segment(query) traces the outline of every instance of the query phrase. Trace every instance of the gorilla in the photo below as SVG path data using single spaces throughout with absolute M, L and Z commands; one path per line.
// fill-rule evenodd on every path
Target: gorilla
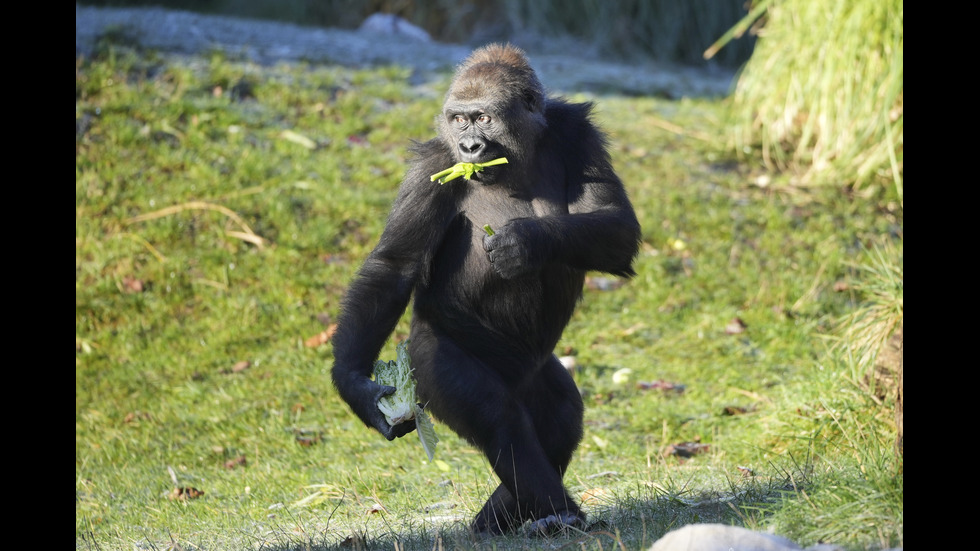
M 636 275 L 632 266 L 640 244 L 640 226 L 623 185 L 612 166 L 604 133 L 591 121 L 592 103 L 574 103 L 546 95 L 523 50 L 511 45 L 493 44 L 477 49 L 457 67 L 440 114 L 436 117 L 437 137 L 411 146 L 413 155 L 380 238 L 346 291 L 334 336 L 332 379 L 342 398 L 366 425 L 391 440 L 415 430 L 414 420 L 390 427 L 376 404 L 396 389 L 372 381 L 374 361 L 414 296 L 408 348 L 417 383 L 417 396 L 426 411 L 483 452 L 501 482 L 471 523 L 473 533 L 495 535 L 512 531 L 531 521 L 531 529 L 548 534 L 570 527 L 585 528 L 585 514 L 563 486 L 563 476 L 583 435 L 583 400 L 572 378 L 553 352 L 582 292 L 586 271 L 598 271 L 626 278 Z M 436 179 L 458 167 L 453 176 Z

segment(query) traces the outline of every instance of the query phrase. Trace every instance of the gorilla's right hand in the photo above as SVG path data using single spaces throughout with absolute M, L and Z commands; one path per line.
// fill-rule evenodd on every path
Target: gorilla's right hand
M 382 397 L 388 396 L 396 391 L 396 387 L 381 385 L 366 377 L 362 377 L 352 382 L 344 397 L 356 415 L 367 425 L 374 428 L 390 441 L 416 430 L 416 423 L 414 419 L 391 426 L 384 415 L 378 407 L 378 403 Z

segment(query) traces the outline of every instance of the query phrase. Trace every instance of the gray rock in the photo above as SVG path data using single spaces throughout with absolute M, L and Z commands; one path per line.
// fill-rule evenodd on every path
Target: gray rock
M 364 32 L 376 33 L 386 35 L 401 35 L 424 42 L 432 41 L 430 35 L 423 29 L 394 14 L 379 13 L 375 13 L 366 18 L 359 28 L 359 31 Z
M 718 524 L 692 524 L 672 531 L 666 534 L 652 545 L 649 551 L 803 551 L 801 547 L 788 539 L 771 534 L 753 531 L 745 528 Z M 808 548 L 806 551 L 845 551 L 840 547 L 822 544 Z

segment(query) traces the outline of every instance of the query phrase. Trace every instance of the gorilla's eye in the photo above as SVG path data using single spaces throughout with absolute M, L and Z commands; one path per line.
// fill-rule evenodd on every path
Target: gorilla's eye
M 486 114 L 482 114 L 477 120 L 481 123 L 483 124 L 487 124 L 491 121 L 491 117 L 490 116 Z
M 466 118 L 462 115 L 461 115 L 456 114 L 453 118 L 453 119 L 456 124 L 463 125 L 467 123 L 468 122 Z

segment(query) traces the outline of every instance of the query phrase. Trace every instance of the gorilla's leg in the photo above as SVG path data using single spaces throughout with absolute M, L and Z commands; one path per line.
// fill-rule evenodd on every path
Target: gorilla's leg
M 581 436 L 581 400 L 574 383 L 553 357 L 535 378 L 524 382 L 525 391 L 520 393 L 504 383 L 497 371 L 462 350 L 455 342 L 432 329 L 417 323 L 412 332 L 410 350 L 417 379 L 419 397 L 431 412 L 455 432 L 481 449 L 501 482 L 474 521 L 473 530 L 479 532 L 500 533 L 532 520 L 568 511 L 576 518 L 582 513 L 563 487 L 562 475 Z M 539 437 L 539 430 L 550 436 L 543 442 Z
M 522 525 L 527 519 L 520 515 L 517 502 L 504 485 L 500 484 L 493 493 L 476 516 L 471 526 L 473 532 L 478 534 L 499 535 L 510 531 Z
M 541 369 L 533 383 L 527 386 L 521 397 L 532 418 L 541 443 L 554 467 L 557 471 L 564 473 L 583 435 L 583 421 L 584 407 L 580 392 L 571 376 L 557 358 L 552 356 Z
M 582 421 L 584 408 L 578 390 L 569 374 L 556 358 L 552 357 L 535 379 L 522 394 L 520 398 L 532 417 L 537 437 L 555 472 L 562 477 L 582 436 Z M 474 521 L 473 530 L 479 533 L 500 534 L 520 526 L 527 520 L 535 520 L 534 529 L 543 533 L 552 533 L 567 525 L 582 528 L 585 523 L 585 515 L 566 493 L 564 501 L 539 511 L 521 511 L 518 504 L 505 485 L 501 484 L 494 492 Z
M 524 400 L 534 420 L 535 428 L 542 446 L 559 476 L 563 476 L 582 437 L 584 407 L 580 393 L 572 378 L 556 357 L 552 356 L 542 369 L 537 379 L 525 394 Z M 566 501 L 536 519 L 532 528 L 542 533 L 549 534 L 568 526 L 584 529 L 586 516 L 566 492 Z

